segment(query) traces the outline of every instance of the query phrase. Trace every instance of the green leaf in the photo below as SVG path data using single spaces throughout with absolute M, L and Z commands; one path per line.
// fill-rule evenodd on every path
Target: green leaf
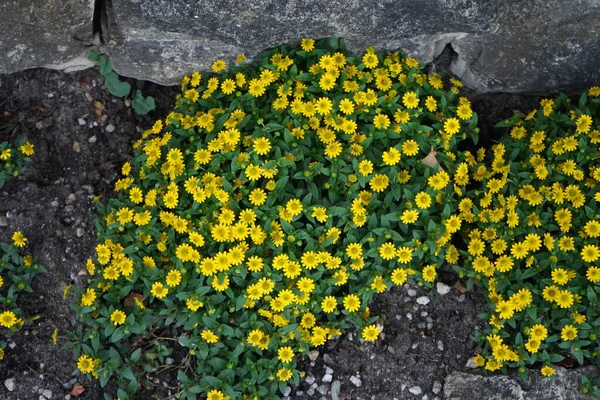
M 113 95 L 117 97 L 124 97 L 128 95 L 131 89 L 129 83 L 121 81 L 118 75 L 114 72 L 110 72 L 110 73 L 106 75 L 105 84 L 107 91 Z
M 144 115 L 151 111 L 155 109 L 155 103 L 154 98 L 150 96 L 146 97 L 143 96 L 140 90 L 137 90 L 135 95 L 132 101 L 132 106 L 136 114 L 140 115 Z

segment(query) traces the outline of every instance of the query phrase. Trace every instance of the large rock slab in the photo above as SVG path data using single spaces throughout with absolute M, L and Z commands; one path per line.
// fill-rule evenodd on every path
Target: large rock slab
M 94 6 L 94 0 L 1 0 L 0 5 L 0 73 L 10 73 L 26 69 L 45 66 L 69 70 L 80 69 L 93 65 L 82 56 L 92 38 L 92 21 Z
M 263 0 L 241 2 L 230 0 L 113 0 L 113 21 L 108 49 L 115 69 L 121 74 L 165 84 L 174 84 L 193 70 L 208 70 L 216 57 L 231 60 L 239 53 L 244 53 L 251 58 L 263 50 L 281 43 L 297 42 L 302 37 L 343 36 L 352 51 L 361 52 L 368 46 L 384 49 L 402 48 L 425 63 L 434 61 L 446 46 L 450 45 L 456 53 L 450 69 L 469 86 L 481 92 L 548 92 L 589 86 L 600 82 L 600 43 L 597 39 L 600 28 L 600 6 L 596 0 L 539 0 L 517 1 L 475 0 L 293 0 L 289 1 Z
M 461 77 L 466 85 L 481 92 L 517 92 L 545 93 L 558 90 L 567 91 L 600 84 L 600 70 L 597 66 L 600 62 L 600 3 L 595 0 L 529 0 L 516 3 L 496 21 L 498 28 L 495 32 L 466 36 L 451 43 L 458 55 L 451 67 L 452 72 Z
M 593 398 L 581 393 L 579 387 L 582 376 L 598 370 L 594 367 L 590 367 L 571 369 L 556 367 L 556 375 L 554 380 L 542 376 L 536 371 L 531 373 L 527 382 L 522 382 L 519 377 L 512 377 L 499 375 L 491 376 L 483 376 L 460 372 L 454 372 L 447 376 L 443 388 L 444 398 L 448 400 L 469 400 L 473 399 L 504 400 L 589 400 Z
M 366 0 L 294 0 L 290 1 L 260 0 L 243 2 L 227 0 L 112 0 L 113 16 L 107 49 L 115 70 L 122 74 L 166 84 L 177 84 L 182 76 L 195 70 L 207 70 L 216 58 L 232 59 L 241 52 L 252 58 L 265 49 L 284 43 L 295 42 L 304 37 L 318 38 L 332 36 L 344 37 L 351 51 L 362 52 L 368 46 L 391 49 L 409 48 L 413 54 L 425 61 L 431 60 L 450 41 L 465 34 L 481 34 L 495 30 L 494 22 L 509 5 L 495 0 Z

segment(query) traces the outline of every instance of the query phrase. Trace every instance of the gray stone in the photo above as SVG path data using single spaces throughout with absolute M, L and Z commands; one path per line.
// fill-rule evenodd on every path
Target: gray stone
M 325 374 L 322 380 L 324 382 L 328 383 L 332 382 L 332 375 L 330 374 Z
M 360 378 L 356 376 L 351 376 L 349 379 L 355 386 L 360 387 L 362 384 L 362 382 Z
M 111 133 L 115 131 L 116 127 L 112 124 L 109 124 L 105 127 L 105 131 L 109 133 Z
M 451 287 L 441 282 L 437 282 L 436 285 L 437 294 L 444 295 L 449 293 L 451 289 Z
M 332 383 L 331 388 L 331 396 L 332 400 L 339 400 L 339 398 L 341 390 L 341 382 L 338 380 L 336 380 Z
M 375 2 L 371 0 L 342 1 L 316 0 L 309 2 L 276 2 L 264 0 L 249 2 L 242 7 L 235 1 L 165 0 L 143 1 L 113 0 L 113 10 L 108 14 L 113 16 L 107 49 L 115 70 L 124 75 L 147 79 L 166 84 L 177 84 L 182 76 L 196 70 L 209 70 L 214 59 L 221 58 L 231 61 L 241 52 L 252 58 L 264 49 L 288 42 L 295 42 L 304 37 L 318 38 L 332 36 L 344 37 L 350 50 L 361 52 L 368 46 L 393 49 L 404 47 L 420 59 L 430 61 L 448 42 L 467 33 L 480 34 L 494 31 L 494 22 L 509 4 L 487 0 L 464 0 L 460 1 L 434 0 L 425 3 L 414 0 L 386 0 Z
M 430 299 L 426 296 L 421 296 L 416 299 L 416 302 L 421 305 L 426 305 L 430 303 Z
M 503 14 L 499 14 L 496 23 L 496 30 L 477 35 L 468 35 L 452 42 L 452 47 L 458 55 L 451 66 L 451 71 L 459 76 L 466 85 L 482 92 L 543 92 L 572 89 L 597 84 L 600 80 L 600 70 L 596 67 L 600 59 L 600 43 L 597 39 L 600 28 L 600 8 L 597 1 L 589 0 L 532 0 L 516 3 L 505 9 Z
M 514 378 L 507 376 L 482 376 L 459 372 L 454 372 L 447 376 L 443 388 L 444 398 L 448 400 L 460 400 L 473 398 L 473 393 L 477 393 L 479 398 L 486 398 L 498 400 L 585 400 L 593 398 L 580 392 L 579 387 L 582 375 L 597 371 L 596 367 L 592 366 L 574 369 L 567 369 L 560 367 L 553 367 L 557 370 L 555 379 L 549 379 L 543 376 L 537 371 L 530 371 L 528 382 L 524 385 L 518 375 Z
M 15 388 L 15 379 L 13 378 L 9 378 L 4 381 L 4 384 L 7 389 L 7 390 L 12 392 Z
M 86 57 L 88 49 L 86 45 L 92 40 L 92 20 L 94 1 L 84 0 L 46 0 L 41 2 L 34 0 L 5 0 L 0 3 L 0 26 L 4 27 L 0 40 L 0 73 L 10 73 L 25 69 L 45 66 L 51 68 L 63 69 L 71 71 L 87 68 L 93 65 Z
M 235 1 L 199 0 L 114 0 L 108 14 L 111 18 L 105 50 L 110 56 L 115 70 L 120 74 L 167 84 L 177 84 L 184 75 L 196 70 L 208 71 L 214 59 L 222 58 L 231 63 L 237 54 L 244 53 L 251 59 L 264 49 L 284 43 L 296 43 L 302 37 L 343 36 L 351 52 L 360 53 L 368 46 L 384 49 L 403 49 L 424 63 L 438 62 L 437 58 L 448 45 L 456 52 L 450 59 L 451 70 L 469 86 L 483 92 L 550 91 L 590 85 L 600 81 L 600 71 L 595 67 L 600 59 L 600 43 L 596 40 L 600 27 L 600 8 L 595 0 L 533 0 L 525 2 L 500 2 L 489 0 L 435 0 L 424 2 L 413 0 L 356 0 L 351 2 L 323 0 L 278 2 L 258 0 L 241 7 Z
M 310 385 L 312 385 L 315 381 L 315 377 L 311 375 L 307 375 L 305 379 L 305 382 L 309 384 Z
M 416 296 L 417 293 L 415 289 L 408 289 L 407 292 L 408 296 L 412 297 Z
M 435 395 L 439 394 L 442 389 L 442 384 L 440 381 L 436 380 L 435 380 L 433 384 L 432 391 Z
M 409 392 L 415 395 L 420 395 L 422 392 L 422 390 L 420 386 L 413 386 L 408 389 Z

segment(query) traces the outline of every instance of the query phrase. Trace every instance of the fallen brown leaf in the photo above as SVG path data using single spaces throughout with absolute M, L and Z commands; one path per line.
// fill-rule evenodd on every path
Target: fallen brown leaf
M 85 390 L 85 389 L 82 385 L 78 384 L 75 384 L 71 392 L 71 395 L 74 396 L 78 396 L 82 394 Z

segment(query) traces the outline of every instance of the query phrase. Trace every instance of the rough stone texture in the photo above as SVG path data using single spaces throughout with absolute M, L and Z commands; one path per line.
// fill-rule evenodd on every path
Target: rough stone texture
M 458 57 L 452 65 L 451 70 L 463 79 L 468 86 L 483 92 L 523 92 L 540 93 L 559 90 L 565 91 L 600 84 L 600 69 L 596 68 L 600 60 L 600 42 L 598 38 L 600 31 L 600 3 L 595 0 L 529 0 L 510 8 L 498 21 L 498 31 L 475 35 L 468 35 L 452 42 L 453 49 L 458 53 Z
M 38 67 L 47 67 L 68 70 L 82 69 L 93 65 L 82 56 L 86 51 L 86 44 L 92 40 L 92 20 L 94 5 L 94 0 L 46 0 L 42 1 L 28 0 L 2 0 L 0 4 L 0 54 L 0 73 L 10 73 L 26 69 Z
M 450 41 L 465 34 L 480 34 L 493 31 L 495 20 L 510 4 L 493 0 L 434 0 L 425 2 L 418 0 L 383 0 L 375 2 L 371 0 L 297 0 L 291 1 L 263 0 L 241 3 L 231 0 L 143 0 L 135 2 L 128 0 L 113 0 L 113 15 L 107 48 L 116 71 L 122 74 L 168 84 L 178 83 L 183 74 L 196 70 L 207 70 L 216 58 L 223 57 L 230 60 L 240 53 L 244 53 L 251 58 L 267 48 L 283 43 L 294 42 L 303 37 L 318 38 L 332 36 L 344 37 L 350 49 L 361 53 L 368 46 L 391 49 L 405 48 L 424 61 L 430 61 Z
M 551 380 L 542 376 L 536 371 L 531 373 L 527 382 L 522 382 L 519 377 L 511 377 L 499 375 L 495 376 L 483 376 L 459 372 L 454 372 L 447 376 L 443 388 L 444 398 L 448 400 L 471 400 L 476 392 L 478 398 L 492 400 L 589 400 L 593 397 L 582 394 L 579 389 L 581 376 L 597 371 L 597 367 L 588 367 L 573 369 L 567 369 L 556 366 L 556 380 Z
M 231 60 L 239 53 L 244 53 L 251 58 L 265 49 L 283 43 L 293 43 L 303 37 L 341 36 L 345 38 L 351 51 L 361 52 L 368 46 L 384 49 L 402 48 L 425 63 L 434 61 L 448 44 L 456 53 L 450 64 L 452 72 L 462 78 L 466 85 L 482 92 L 527 92 L 534 93 L 573 89 L 599 83 L 600 41 L 596 40 L 600 29 L 600 4 L 595 0 L 532 0 L 528 1 L 462 0 L 382 0 L 376 2 L 372 0 L 295 0 L 291 1 L 259 0 L 243 4 L 232 0 L 113 0 L 112 22 L 107 50 L 111 56 L 115 70 L 122 74 L 166 84 L 175 84 L 186 74 L 194 70 L 208 70 L 213 60 L 220 58 Z

